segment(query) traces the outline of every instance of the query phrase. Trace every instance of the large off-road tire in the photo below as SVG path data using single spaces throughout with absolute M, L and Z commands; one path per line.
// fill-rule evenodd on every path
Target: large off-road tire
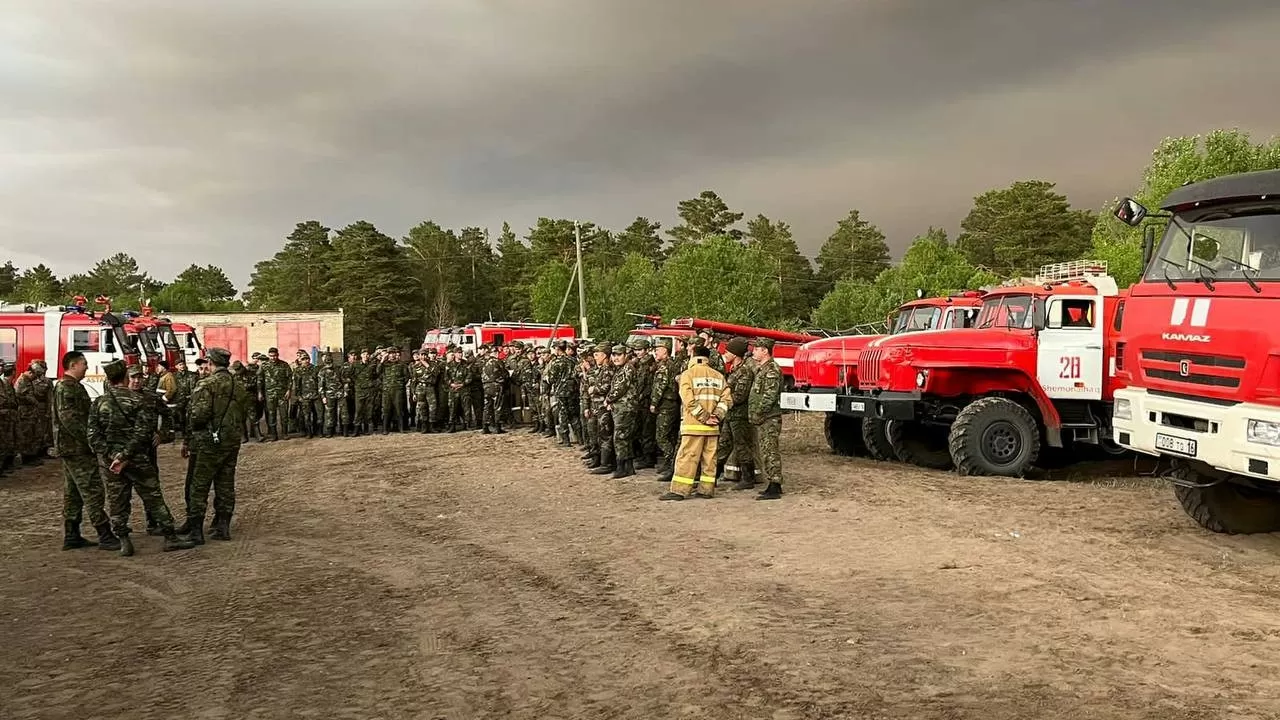
M 946 470 L 952 468 L 952 459 L 948 449 L 946 431 L 942 428 L 913 421 L 894 420 L 886 424 L 886 437 L 897 459 L 901 462 L 935 470 Z
M 1020 477 L 1037 461 L 1041 447 L 1040 426 L 1035 418 L 1025 407 L 1010 399 L 998 397 L 976 399 L 960 411 L 951 427 L 948 443 L 951 457 L 960 474 Z
M 867 456 L 875 460 L 883 461 L 898 460 L 887 435 L 887 427 L 890 421 L 867 417 L 862 419 L 862 442 L 866 449 Z
M 824 435 L 827 443 L 833 453 L 843 456 L 866 456 L 867 450 L 862 441 L 861 419 L 829 412 L 825 414 L 824 425 Z
M 1174 485 L 1175 494 L 1184 511 L 1199 525 L 1212 532 L 1230 534 L 1248 534 L 1280 531 L 1280 495 L 1227 481 L 1209 487 L 1195 488 Z M 1215 479 L 1198 471 L 1190 464 L 1175 461 L 1171 474 L 1175 479 L 1195 483 L 1207 483 Z

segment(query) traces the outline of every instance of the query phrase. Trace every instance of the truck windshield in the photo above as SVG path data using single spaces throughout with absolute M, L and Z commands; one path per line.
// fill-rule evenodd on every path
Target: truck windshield
M 997 327 L 1027 329 L 1033 327 L 1031 308 L 1033 303 L 1033 298 L 1029 295 L 1001 295 L 986 299 L 983 303 L 976 322 L 976 328 L 986 328 Z
M 165 347 L 171 350 L 179 350 L 182 348 L 179 344 L 175 333 L 170 326 L 164 326 L 159 329 L 160 338 Z
M 1160 245 L 1144 275 L 1145 281 L 1166 282 L 1179 280 L 1221 282 L 1280 281 L 1280 207 L 1252 208 L 1245 209 L 1215 210 L 1193 216 L 1176 215 L 1169 224 Z
M 892 334 L 896 334 L 915 331 L 926 330 L 936 327 L 941 311 L 936 307 L 922 306 L 902 310 L 897 315 L 892 330 Z

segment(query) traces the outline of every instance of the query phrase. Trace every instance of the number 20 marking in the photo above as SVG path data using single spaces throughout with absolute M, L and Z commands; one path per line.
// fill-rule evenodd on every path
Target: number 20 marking
M 1078 356 L 1070 356 L 1060 358 L 1062 366 L 1059 377 L 1062 379 L 1079 379 L 1081 376 L 1081 358 Z

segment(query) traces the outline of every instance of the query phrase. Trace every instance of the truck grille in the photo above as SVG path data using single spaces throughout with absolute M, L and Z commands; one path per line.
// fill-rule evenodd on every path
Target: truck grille
M 870 390 L 877 388 L 882 351 L 878 349 L 870 349 L 860 352 L 857 370 L 859 389 Z
M 1174 383 L 1234 389 L 1240 386 L 1246 365 L 1245 359 L 1241 357 L 1162 350 L 1143 350 L 1140 355 L 1143 373 L 1148 377 Z

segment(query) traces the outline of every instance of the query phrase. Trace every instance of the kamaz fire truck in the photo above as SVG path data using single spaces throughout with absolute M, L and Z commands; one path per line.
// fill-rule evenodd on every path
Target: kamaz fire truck
M 496 344 L 500 347 L 517 340 L 528 343 L 544 345 L 554 340 L 574 340 L 575 331 L 572 325 L 541 323 L 504 322 L 489 321 L 470 324 L 458 327 L 434 329 L 426 333 L 422 348 L 434 348 L 438 353 L 443 353 L 449 344 L 453 344 L 465 351 L 475 351 L 480 344 Z
M 882 423 L 863 423 L 866 412 L 866 398 L 857 381 L 858 359 L 863 349 L 880 341 L 886 333 L 830 337 L 812 341 L 799 348 L 794 359 L 795 391 L 783 393 L 781 403 L 784 409 L 825 413 L 824 432 L 829 447 L 837 454 L 870 457 L 881 460 L 892 457 Z M 886 326 L 889 336 L 908 333 L 971 327 L 976 317 L 984 292 L 968 291 L 945 297 L 922 298 L 903 304 L 889 317 Z
M 1115 441 L 1121 446 L 1171 460 L 1170 480 L 1185 512 L 1205 529 L 1225 534 L 1280 531 L 1280 320 L 1273 314 L 1280 306 L 1280 169 L 1233 175 L 1182 186 L 1163 199 L 1160 217 L 1168 222 L 1157 247 L 1154 225 L 1148 224 L 1144 247 L 1145 273 L 1131 289 L 1120 327 L 1123 343 L 1118 373 L 1129 385 L 1116 393 L 1113 424 Z M 1116 208 L 1116 217 L 1134 227 L 1148 217 L 1147 209 L 1128 197 Z
M 113 359 L 124 358 L 130 365 L 141 361 L 126 332 L 124 319 L 108 311 L 95 311 L 88 308 L 84 298 L 77 298 L 75 303 L 69 306 L 47 307 L 26 306 L 19 309 L 0 308 L 0 359 L 14 363 L 20 373 L 36 359 L 45 361 L 47 378 L 60 377 L 62 355 L 71 350 L 82 351 L 88 363 L 88 370 L 83 382 L 91 397 L 100 396 L 105 378 L 102 367 Z
M 985 294 L 974 328 L 888 336 L 863 350 L 858 362 L 858 385 L 866 394 L 867 416 L 887 422 L 884 432 L 899 460 L 940 469 L 954 465 L 962 474 L 1020 476 L 1038 459 L 1042 445 L 1061 448 L 1073 442 L 1098 445 L 1119 451 L 1110 440 L 1111 401 L 1115 390 L 1116 328 L 1126 298 L 1102 263 L 1081 261 L 1044 266 L 1034 285 L 998 287 Z
M 786 390 L 794 387 L 794 357 L 803 344 L 820 338 L 815 335 L 735 324 L 693 317 L 678 318 L 664 325 L 659 315 L 639 315 L 644 321 L 630 332 L 627 343 L 640 337 L 653 342 L 659 339 L 687 341 L 702 331 L 708 331 L 719 340 L 717 350 L 724 354 L 728 338 L 739 337 L 751 341 L 759 337 L 765 337 L 775 341 L 773 352 L 774 359 L 783 373 Z

